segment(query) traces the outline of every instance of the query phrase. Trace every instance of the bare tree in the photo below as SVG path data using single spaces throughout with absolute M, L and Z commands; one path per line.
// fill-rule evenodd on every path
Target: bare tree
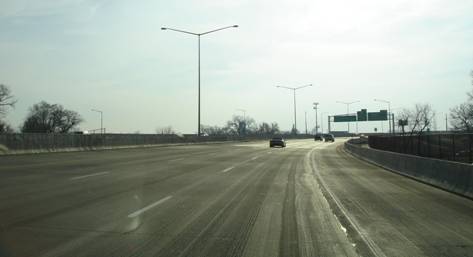
M 14 131 L 14 130 L 10 125 L 5 122 L 0 120 L 0 134 L 5 133 L 13 133 Z
M 278 123 L 274 122 L 272 123 L 271 124 L 271 133 L 272 135 L 280 133 L 280 131 Z
M 454 129 L 459 130 L 470 132 L 473 130 L 473 103 L 469 102 L 468 102 L 461 104 L 451 109 L 450 114 L 451 119 L 451 123 L 454 128 Z
M 61 105 L 55 104 L 50 104 L 43 101 L 37 104 L 36 104 L 31 107 L 28 115 L 22 127 L 22 132 L 29 133 L 66 133 L 70 131 L 83 121 L 81 117 L 77 112 L 65 109 Z
M 467 101 L 455 107 L 450 110 L 451 123 L 455 130 L 459 130 L 471 132 L 473 128 L 473 90 L 467 93 L 468 97 Z M 470 73 L 471 80 L 471 84 L 473 87 L 473 69 Z
M 226 133 L 228 132 L 224 128 L 217 126 L 213 126 L 201 125 L 201 132 L 210 136 L 220 136 L 228 134 Z
M 272 135 L 280 133 L 279 126 L 276 122 L 271 123 L 271 124 L 264 122 L 263 122 L 259 124 L 258 129 L 258 134 L 265 135 Z
M 17 101 L 12 94 L 10 89 L 6 85 L 0 84 L 0 115 L 5 115 L 7 111 L 7 107 L 14 107 L 14 106 Z
M 403 120 L 408 120 L 409 135 L 418 134 L 422 134 L 425 130 L 430 128 L 432 126 L 432 122 L 435 116 L 435 113 L 432 108 L 430 104 L 417 104 L 411 109 L 406 109 L 402 110 L 398 117 Z
M 244 117 L 242 116 L 236 115 L 234 116 L 233 116 L 232 120 L 227 121 L 227 123 L 225 129 L 229 135 L 239 135 L 241 136 L 255 133 L 257 131 L 257 127 L 255 123 L 254 119 L 248 116 Z
M 172 127 L 173 126 L 164 126 L 166 127 L 157 128 L 156 131 L 157 134 L 169 135 L 176 134 L 176 133 Z
M 402 133 L 404 136 L 405 132 L 405 127 L 408 126 L 409 128 L 409 123 L 408 121 L 411 114 L 410 110 L 406 109 L 404 109 L 399 113 L 397 115 L 400 121 L 403 121 L 397 126 L 401 127 Z
M 259 124 L 258 129 L 258 133 L 264 135 L 270 135 L 271 133 L 271 127 L 268 123 L 264 122 L 263 122 Z

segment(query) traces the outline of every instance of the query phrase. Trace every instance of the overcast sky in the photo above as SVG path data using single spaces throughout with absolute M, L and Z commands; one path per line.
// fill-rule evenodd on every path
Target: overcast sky
M 15 109 L 9 112 L 7 120 L 17 128 L 22 122 L 30 106 L 42 100 L 63 105 L 80 113 L 86 121 L 80 127 L 84 130 L 98 128 L 100 124 L 99 114 L 90 111 L 91 107 L 104 111 L 104 125 L 108 132 L 132 132 L 153 133 L 157 127 L 171 125 L 181 133 L 196 133 L 197 120 L 197 37 L 159 29 L 163 26 L 200 32 L 238 23 L 240 27 L 202 36 L 202 124 L 222 125 L 242 108 L 257 121 L 278 122 L 281 128 L 289 130 L 293 122 L 292 94 L 289 90 L 279 89 L 275 85 L 296 86 L 312 83 L 314 87 L 302 89 L 297 93 L 299 130 L 304 130 L 304 110 L 308 113 L 309 127 L 314 125 L 313 102 L 319 102 L 321 111 L 330 114 L 346 113 L 346 107 L 335 102 L 360 100 L 351 110 L 366 108 L 373 112 L 387 106 L 372 100 L 378 98 L 392 101 L 393 111 L 419 103 L 431 103 L 438 115 L 438 127 L 444 127 L 443 118 L 447 110 L 467 99 L 465 93 L 471 89 L 469 74 L 473 67 L 473 0 L 391 0 L 328 1 L 310 0 L 202 0 L 174 1 L 150 0 L 130 1 L 46 0 L 40 1 L 0 0 L 0 83 L 8 85 L 18 99 Z M 379 124 L 368 126 L 362 124 L 359 129 L 370 130 Z M 338 123 L 335 129 L 343 130 L 346 126 Z

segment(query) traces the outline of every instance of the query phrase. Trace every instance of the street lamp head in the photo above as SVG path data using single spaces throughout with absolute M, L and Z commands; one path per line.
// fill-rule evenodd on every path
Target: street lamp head
M 234 28 L 238 28 L 240 26 L 238 25 L 233 25 Z
M 167 28 L 163 27 L 161 27 L 161 30 L 167 30 Z

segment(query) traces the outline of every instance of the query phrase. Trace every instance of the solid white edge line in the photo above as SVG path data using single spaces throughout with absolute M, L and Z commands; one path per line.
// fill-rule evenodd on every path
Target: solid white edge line
M 230 166 L 232 167 L 229 167 L 223 170 L 222 172 L 224 173 L 229 171 L 233 169 L 234 168 L 236 167 L 234 166 Z
M 145 212 L 151 209 L 152 208 L 156 207 L 158 205 L 163 203 L 172 198 L 172 196 L 168 196 L 166 197 L 161 199 L 156 202 L 145 207 L 132 213 L 128 215 L 129 218 L 133 218 L 140 215 Z
M 305 157 L 306 161 L 308 159 L 309 166 L 318 178 L 320 182 L 320 186 L 323 187 L 332 199 L 344 216 L 355 230 L 367 246 L 373 255 L 380 257 L 387 257 L 378 245 L 369 237 L 367 232 L 361 227 L 357 221 L 348 214 L 349 213 L 344 206 L 340 201 L 332 192 L 327 186 L 324 180 L 318 171 L 318 167 L 311 155 L 313 151 L 318 148 L 314 148 L 308 152 Z M 326 199 L 327 203 L 329 201 Z
M 87 175 L 79 176 L 78 176 L 70 178 L 70 180 L 74 180 L 81 179 L 89 177 L 97 176 L 102 175 L 108 174 L 110 172 L 99 172 L 97 173 Z

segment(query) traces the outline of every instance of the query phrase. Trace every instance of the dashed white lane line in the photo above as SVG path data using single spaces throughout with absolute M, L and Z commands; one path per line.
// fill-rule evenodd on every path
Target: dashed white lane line
M 173 162 L 182 160 L 185 158 L 178 158 L 174 159 L 168 161 L 170 162 Z
M 232 166 L 227 168 L 221 171 L 224 173 L 227 172 L 235 168 L 235 166 Z
M 251 160 L 255 160 L 259 157 L 258 156 L 254 156 L 256 157 L 251 158 Z
M 156 202 L 145 207 L 132 213 L 128 215 L 129 218 L 133 218 L 138 216 L 147 211 L 163 203 L 172 198 L 172 196 L 168 196 L 166 197 L 161 199 Z
M 87 175 L 79 176 L 78 176 L 70 178 L 70 180 L 76 180 L 90 177 L 104 175 L 110 173 L 108 172 L 99 172 L 97 173 Z

